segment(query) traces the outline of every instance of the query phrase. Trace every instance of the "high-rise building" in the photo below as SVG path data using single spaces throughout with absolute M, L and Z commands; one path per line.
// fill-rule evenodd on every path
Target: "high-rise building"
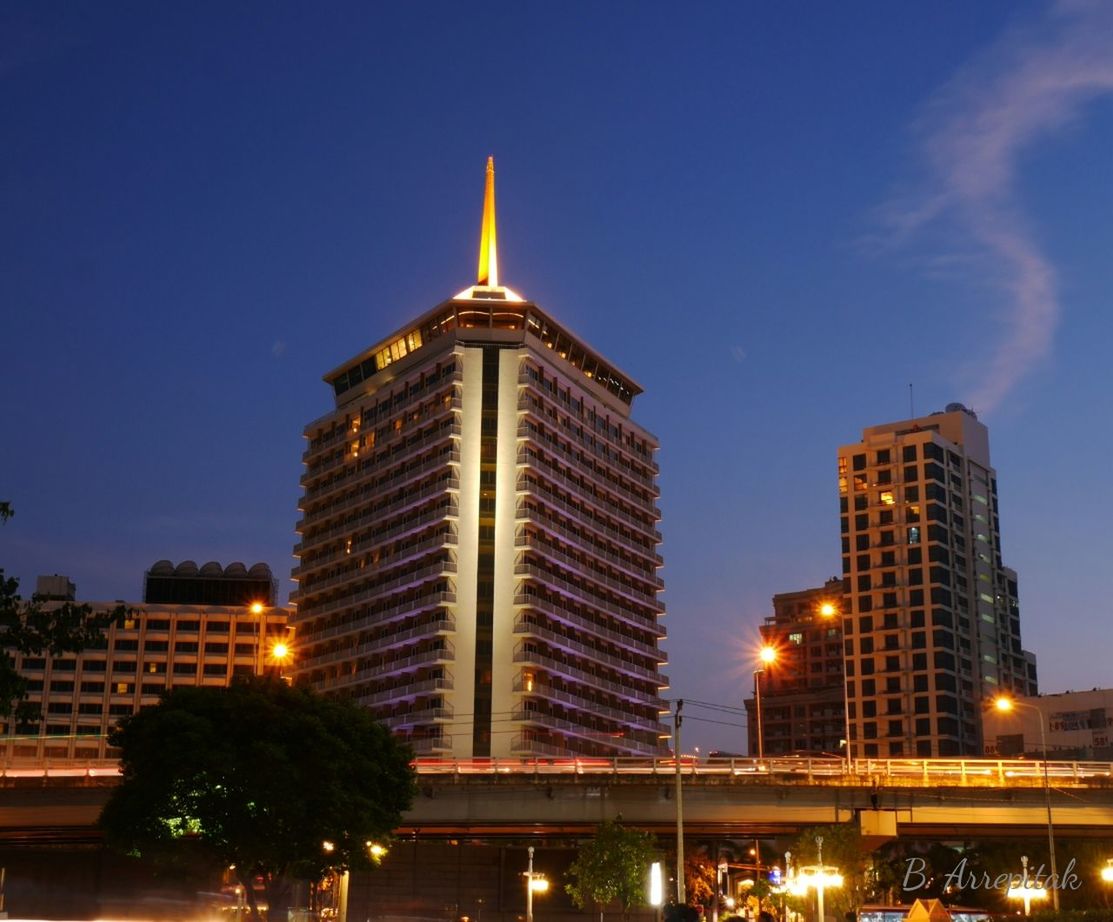
M 762 749 L 765 756 L 795 754 L 843 754 L 846 734 L 842 631 L 843 580 L 835 577 L 819 587 L 778 594 L 773 597 L 773 613 L 760 627 L 761 642 L 775 651 L 776 658 L 755 675 L 755 682 L 760 682 Z M 749 754 L 756 757 L 758 729 L 755 697 L 745 701 L 748 723 Z
M 838 471 L 841 514 L 842 567 L 845 579 L 843 619 L 852 752 L 859 757 L 980 755 L 983 750 L 981 724 L 985 703 L 1002 691 L 1024 696 L 1036 693 L 1036 658 L 1022 649 L 1016 573 L 1004 566 L 1002 559 L 996 473 L 990 462 L 988 431 L 970 409 L 951 403 L 943 413 L 864 429 L 862 441 L 839 448 Z
M 493 162 L 488 162 L 477 282 L 327 373 L 336 408 L 307 427 L 295 568 L 299 674 L 320 690 L 359 701 L 421 753 L 481 758 L 517 755 L 648 755 L 662 752 L 663 664 L 657 520 L 656 439 L 629 416 L 639 386 L 541 309 L 500 283 L 496 243 Z
M 0 724 L 0 759 L 9 764 L 25 760 L 99 760 L 119 755 L 107 743 L 107 734 L 120 719 L 157 702 L 163 693 L 181 686 L 227 686 L 235 677 L 271 672 L 283 667 L 275 655 L 277 645 L 288 642 L 288 611 L 258 599 L 260 606 L 206 602 L 212 591 L 210 581 L 225 573 L 229 583 L 241 582 L 250 571 L 260 592 L 273 583 L 270 567 L 260 563 L 248 570 L 241 564 L 206 564 L 200 568 L 190 560 L 176 566 L 160 560 L 147 574 L 178 574 L 174 601 L 114 602 L 81 602 L 96 611 L 112 612 L 122 605 L 128 616 L 108 626 L 102 639 L 78 653 L 12 653 L 15 667 L 28 681 L 26 703 L 38 716 L 15 714 Z M 76 599 L 76 586 L 65 576 L 40 577 L 35 595 L 49 610 Z

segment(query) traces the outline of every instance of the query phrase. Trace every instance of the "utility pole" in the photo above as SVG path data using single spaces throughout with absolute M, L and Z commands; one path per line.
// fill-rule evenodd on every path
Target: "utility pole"
M 686 892 L 684 876 L 684 847 L 683 814 L 682 772 L 681 763 L 681 734 L 683 699 L 677 699 L 674 718 L 674 756 L 676 773 L 675 780 L 677 851 L 676 883 L 677 905 L 681 906 L 686 904 Z

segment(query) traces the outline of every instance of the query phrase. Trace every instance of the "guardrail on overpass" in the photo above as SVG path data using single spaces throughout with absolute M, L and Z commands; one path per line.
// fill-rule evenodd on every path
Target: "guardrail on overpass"
M 680 759 L 680 774 L 686 778 L 723 778 L 782 784 L 805 783 L 859 787 L 904 786 L 1021 787 L 1051 785 L 1057 787 L 1105 787 L 1113 785 L 1113 762 L 1054 761 L 980 758 L 948 759 L 861 759 L 850 762 L 835 758 L 782 757 L 778 758 Z M 634 776 L 675 776 L 678 767 L 673 759 L 591 758 L 568 758 L 416 759 L 414 765 L 418 776 L 557 776 L 580 775 L 625 777 Z M 117 761 L 56 761 L 12 762 L 0 767 L 0 779 L 65 778 L 115 778 L 121 773 Z

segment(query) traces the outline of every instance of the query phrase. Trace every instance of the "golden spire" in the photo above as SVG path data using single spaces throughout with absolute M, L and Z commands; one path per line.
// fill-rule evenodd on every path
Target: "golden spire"
M 477 282 L 478 286 L 498 287 L 498 277 L 497 243 L 495 215 L 494 167 L 493 155 L 487 160 L 486 178 Z

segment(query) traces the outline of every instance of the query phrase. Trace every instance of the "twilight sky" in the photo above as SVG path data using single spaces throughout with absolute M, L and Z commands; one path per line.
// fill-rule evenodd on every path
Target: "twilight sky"
M 774 593 L 817 585 L 840 569 L 835 450 L 867 426 L 908 416 L 910 381 L 918 414 L 963 400 L 988 424 L 999 480 L 1004 561 L 1019 571 L 1024 644 L 1037 653 L 1045 692 L 1110 685 L 1113 337 L 1113 5 L 1082 0 L 986 3 L 570 4 L 201 4 L 7 3 L 0 11 L 0 494 L 18 513 L 0 532 L 0 565 L 31 589 L 37 573 L 69 573 L 83 598 L 140 598 L 142 573 L 156 558 L 270 562 L 288 592 L 303 426 L 331 406 L 321 374 L 473 281 L 485 156 L 497 157 L 501 278 L 577 332 L 646 387 L 634 415 L 660 438 L 670 697 L 739 706 L 749 689 L 755 633 Z M 740 719 L 690 706 L 684 746 L 741 750 L 745 741 Z

